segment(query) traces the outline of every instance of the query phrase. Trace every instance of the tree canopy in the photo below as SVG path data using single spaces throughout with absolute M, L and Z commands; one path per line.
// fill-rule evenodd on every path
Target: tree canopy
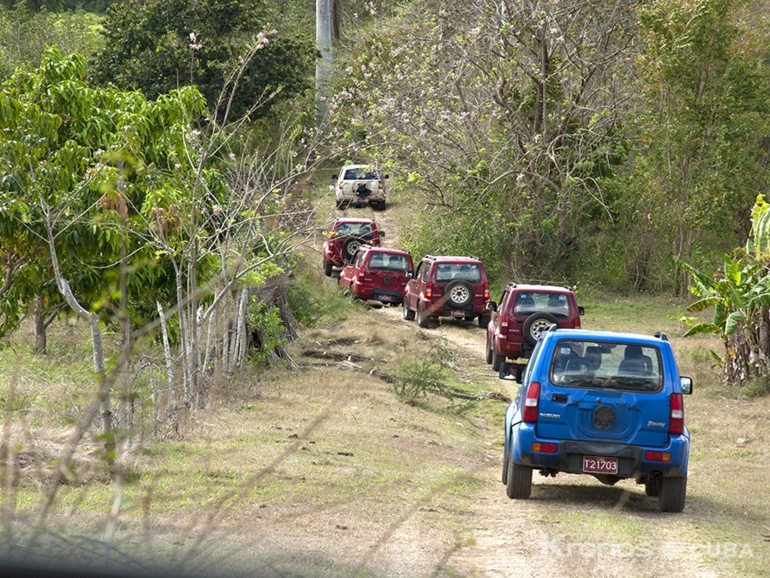
M 238 116 L 251 110 L 260 102 L 258 114 L 263 116 L 269 109 L 266 103 L 290 98 L 310 88 L 315 55 L 311 38 L 297 33 L 288 25 L 275 29 L 282 18 L 274 3 L 264 0 L 149 0 L 140 4 L 114 4 L 108 9 L 103 25 L 106 42 L 104 48 L 94 57 L 94 77 L 103 84 L 112 83 L 121 88 L 141 90 L 146 97 L 153 100 L 181 86 L 195 85 L 206 98 L 212 111 L 216 106 L 216 100 L 233 80 L 227 76 L 247 51 L 256 47 L 258 51 L 249 61 L 237 83 L 237 89 L 231 102 L 231 113 Z

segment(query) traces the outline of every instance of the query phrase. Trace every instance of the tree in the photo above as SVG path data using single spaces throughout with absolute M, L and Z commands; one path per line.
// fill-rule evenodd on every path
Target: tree
M 639 115 L 640 144 L 632 190 L 636 193 L 628 207 L 637 214 L 637 221 L 629 227 L 638 230 L 640 241 L 629 255 L 634 266 L 629 279 L 637 289 L 650 286 L 660 274 L 656 267 L 675 279 L 674 291 L 681 294 L 688 285 L 687 269 L 671 270 L 670 255 L 681 261 L 692 262 L 696 254 L 721 255 L 743 236 L 741 223 L 747 216 L 756 191 L 768 176 L 764 141 L 770 128 L 767 90 L 768 77 L 763 62 L 768 52 L 767 42 L 753 42 L 751 30 L 737 26 L 740 9 L 747 4 L 741 0 L 705 0 L 700 2 L 654 2 L 640 11 L 645 52 L 640 60 L 640 78 L 648 113 Z M 714 247 L 715 251 L 701 251 L 698 245 Z
M 315 55 L 310 39 L 290 32 L 290 27 L 280 33 L 264 28 L 281 17 L 265 0 L 149 0 L 141 5 L 116 4 L 110 7 L 104 21 L 105 47 L 94 59 L 94 77 L 102 84 L 112 83 L 124 89 L 139 89 L 151 100 L 182 86 L 195 85 L 206 98 L 211 109 L 226 85 L 228 72 L 238 67 L 238 59 L 260 34 L 261 50 L 247 63 L 229 107 L 236 117 L 253 108 L 254 103 L 288 99 L 308 89 Z M 261 115 L 266 114 L 270 107 L 263 105 L 255 110 Z
M 355 138 L 376 156 L 408 169 L 409 190 L 419 191 L 418 206 L 426 206 L 408 241 L 415 251 L 460 251 L 481 256 L 494 272 L 552 280 L 573 275 L 573 258 L 582 242 L 589 248 L 592 240 L 583 234 L 613 220 L 610 200 L 605 198 L 602 183 L 626 160 L 627 148 L 622 122 L 628 87 L 621 81 L 629 71 L 628 58 L 634 54 L 634 2 L 620 0 L 608 3 L 581 2 L 478 2 L 469 4 L 419 3 L 405 4 L 387 29 L 364 35 L 365 40 L 347 64 L 347 77 L 340 85 L 332 108 L 338 120 L 340 140 Z

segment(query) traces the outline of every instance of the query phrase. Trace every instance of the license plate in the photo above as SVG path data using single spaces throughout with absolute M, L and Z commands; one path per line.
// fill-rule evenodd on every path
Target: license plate
M 455 310 L 451 312 L 451 315 L 454 317 L 465 317 L 465 311 Z
M 587 473 L 608 474 L 617 474 L 618 470 L 618 459 L 613 457 L 587 456 L 583 456 L 583 472 Z
M 379 299 L 381 302 L 391 302 L 395 300 L 395 299 L 393 296 L 389 295 L 381 295 L 380 294 Z

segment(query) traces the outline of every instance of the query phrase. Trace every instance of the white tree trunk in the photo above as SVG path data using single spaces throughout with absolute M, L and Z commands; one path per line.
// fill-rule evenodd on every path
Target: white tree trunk
M 163 308 L 160 302 L 156 302 L 157 308 L 159 315 L 166 365 L 166 378 L 168 387 L 174 431 L 178 431 L 178 394 L 174 378 L 174 363 L 168 334 L 167 321 Z M 157 401 L 154 398 L 155 406 Z
M 331 0 L 316 0 L 316 47 L 322 57 L 316 65 L 315 91 L 316 99 L 317 127 L 323 131 L 327 120 L 328 108 L 328 102 L 331 95 L 333 72 L 332 27 L 332 19 Z

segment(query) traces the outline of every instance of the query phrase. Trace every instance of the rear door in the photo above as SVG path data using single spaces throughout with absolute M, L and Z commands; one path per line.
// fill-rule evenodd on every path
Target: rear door
M 652 447 L 664 446 L 667 440 L 669 413 L 667 392 L 662 387 L 663 366 L 661 352 L 656 346 L 646 346 L 643 351 L 654 361 L 650 373 L 635 375 L 620 370 L 625 343 L 578 343 L 578 348 L 572 349 L 565 344 L 556 344 L 547 374 L 541 375 L 541 394 L 537 427 L 538 436 L 548 439 L 611 442 Z M 581 354 L 589 347 L 601 347 L 604 353 L 600 368 L 588 371 Z M 563 364 L 558 359 L 559 354 L 570 357 L 575 361 Z

